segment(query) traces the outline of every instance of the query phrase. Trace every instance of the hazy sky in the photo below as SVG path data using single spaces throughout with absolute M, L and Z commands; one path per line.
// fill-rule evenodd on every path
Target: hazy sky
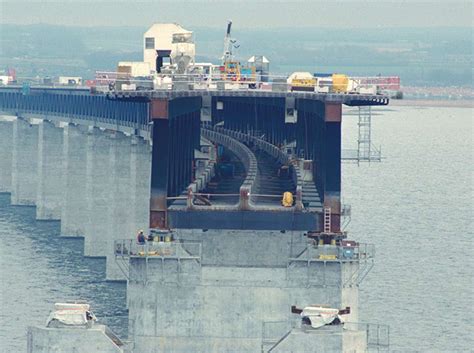
M 101 0 L 71 0 L 53 1 L 1 0 L 0 22 L 22 24 L 43 23 L 65 25 L 94 26 L 98 25 L 117 26 L 139 26 L 146 27 L 155 22 L 177 22 L 186 27 L 224 27 L 227 19 L 232 19 L 237 27 L 304 27 L 308 26 L 321 27 L 396 27 L 473 26 L 473 2 L 452 0 L 424 1 L 401 0 L 397 1 L 362 1 L 348 0 L 344 1 L 300 0 L 286 1 L 272 0 L 164 0 L 147 1 Z

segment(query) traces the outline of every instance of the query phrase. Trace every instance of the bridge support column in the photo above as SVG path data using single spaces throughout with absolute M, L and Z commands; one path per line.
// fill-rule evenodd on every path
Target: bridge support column
M 62 129 L 57 127 L 52 123 L 48 121 L 43 121 L 39 126 L 38 149 L 38 178 L 36 204 L 36 218 L 40 220 L 59 220 L 61 217 L 61 206 L 64 193 L 62 179 L 63 137 L 64 134 Z
M 22 118 L 17 118 L 13 123 L 12 146 L 12 170 L 11 205 L 35 205 L 36 199 L 37 176 L 38 172 L 37 150 L 38 148 L 38 124 Z
M 125 276 L 117 265 L 114 252 L 114 240 L 133 238 L 135 231 L 131 229 L 134 223 L 135 209 L 135 205 L 132 198 L 133 190 L 131 175 L 131 165 L 130 161 L 131 155 L 131 138 L 120 132 L 115 132 L 111 137 L 110 166 L 110 183 L 111 189 L 109 210 L 107 223 L 111 225 L 108 234 L 106 252 L 107 259 L 106 264 L 106 278 L 109 280 L 125 280 Z
M 85 228 L 85 222 L 87 215 L 85 186 L 86 180 L 86 138 L 87 128 L 70 124 L 64 126 L 63 133 L 63 192 L 62 196 L 63 200 L 61 211 L 61 236 L 72 237 L 84 236 Z
M 108 239 L 112 225 L 110 221 L 109 211 L 112 206 L 111 202 L 112 187 L 111 182 L 113 178 L 115 159 L 111 159 L 111 150 L 112 142 L 107 132 L 94 128 L 89 132 L 87 146 L 87 164 L 86 191 L 88 203 L 88 220 L 85 234 L 84 249 L 84 255 L 91 257 L 105 257 L 107 252 Z
M 4 118 L 0 120 L 0 193 L 5 192 L 11 192 L 12 163 L 12 154 L 13 132 L 13 123 L 14 117 L 11 117 L 11 119 Z
M 324 146 L 324 157 L 325 174 L 324 207 L 331 207 L 331 232 L 340 232 L 341 204 L 341 133 L 342 107 L 342 103 L 325 103 L 325 117 L 324 121 L 325 125 Z
M 131 187 L 130 191 L 131 195 L 131 203 L 135 212 L 133 221 L 130 229 L 132 236 L 139 230 L 143 230 L 147 233 L 149 222 L 149 207 L 150 189 L 151 167 L 151 154 L 149 142 L 140 137 L 132 137 L 131 153 L 130 160 L 130 169 Z

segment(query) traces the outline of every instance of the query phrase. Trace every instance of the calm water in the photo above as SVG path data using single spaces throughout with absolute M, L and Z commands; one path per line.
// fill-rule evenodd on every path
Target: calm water
M 91 303 L 96 315 L 105 317 L 105 319 L 122 337 L 126 337 L 127 326 L 126 319 L 127 312 L 125 308 L 126 284 L 105 281 L 105 259 L 84 258 L 82 255 L 83 239 L 60 238 L 60 222 L 35 221 L 35 207 L 9 206 L 9 194 L 0 194 L 0 273 L 1 279 L 0 342 L 0 352 L 17 353 L 26 351 L 26 327 L 30 325 L 43 325 L 54 303 L 58 301 L 77 299 L 84 299 Z
M 343 165 L 344 200 L 352 206 L 352 221 L 348 228 L 352 236 L 362 242 L 376 243 L 377 252 L 376 265 L 361 286 L 361 313 L 363 321 L 389 324 L 391 329 L 391 350 L 395 352 L 461 352 L 472 351 L 473 316 L 472 312 L 473 298 L 473 200 L 472 177 L 473 169 L 472 110 L 463 108 L 430 108 L 397 107 L 381 111 L 374 119 L 373 127 L 374 139 L 383 145 L 384 162 L 361 166 Z M 105 282 L 105 260 L 82 258 L 82 240 L 59 238 L 59 222 L 36 222 L 34 207 L 10 207 L 8 194 L 0 194 L 0 269 L 1 283 L 0 342 L 1 352 L 22 352 L 26 350 L 26 326 L 40 324 L 45 321 L 53 303 L 59 300 L 81 298 L 91 301 L 98 317 L 107 317 L 113 328 L 123 337 L 126 331 L 125 284 Z M 349 116 L 344 119 L 345 148 L 356 142 L 356 118 Z

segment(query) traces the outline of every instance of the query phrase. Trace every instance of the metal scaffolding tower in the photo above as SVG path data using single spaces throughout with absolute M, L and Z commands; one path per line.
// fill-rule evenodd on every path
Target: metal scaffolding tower
M 360 106 L 358 109 L 358 146 L 357 150 L 343 150 L 342 160 L 356 162 L 360 165 L 360 162 L 380 162 L 382 158 L 381 155 L 381 147 L 377 148 L 372 142 L 371 125 L 371 114 L 372 116 L 371 106 Z

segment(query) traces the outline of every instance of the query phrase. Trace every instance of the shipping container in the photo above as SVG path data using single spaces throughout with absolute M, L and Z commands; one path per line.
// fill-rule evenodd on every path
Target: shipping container
M 151 72 L 150 66 L 148 62 L 119 62 L 118 65 L 117 72 L 121 73 L 125 73 L 129 74 L 133 77 L 142 76 L 149 76 Z
M 332 77 L 332 83 L 333 83 L 332 87 L 332 91 L 336 93 L 345 93 L 348 91 L 349 79 L 347 75 L 341 74 L 333 74 Z
M 62 85 L 82 85 L 82 77 L 76 77 L 64 76 L 60 76 L 59 79 L 59 84 Z

